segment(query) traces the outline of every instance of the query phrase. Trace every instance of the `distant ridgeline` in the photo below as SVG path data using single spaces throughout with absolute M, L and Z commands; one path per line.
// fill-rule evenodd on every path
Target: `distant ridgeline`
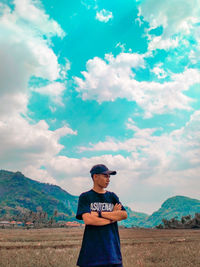
M 44 183 L 41 183 L 26 177 L 20 172 L 13 172 L 2 170 L 0 170 L 0 220 L 9 220 L 11 219 L 16 220 L 31 214 L 32 218 L 37 213 L 43 216 L 50 217 L 55 216 L 57 221 L 74 221 L 78 202 L 78 197 L 70 194 L 58 186 Z M 127 227 L 145 227 L 149 228 L 154 227 L 160 224 L 163 224 L 162 219 L 169 220 L 173 218 L 177 220 L 181 220 L 182 216 L 190 215 L 194 217 L 196 213 L 200 213 L 200 200 L 190 198 L 182 196 L 176 196 L 166 200 L 162 205 L 160 209 L 149 216 L 148 214 L 133 211 L 128 207 L 126 207 L 128 215 L 127 220 L 123 220 L 118 224 Z
M 143 227 L 150 228 L 155 227 L 161 224 L 164 228 L 164 222 L 168 221 L 172 219 L 173 222 L 174 218 L 176 221 L 179 220 L 181 221 L 183 216 L 187 217 L 186 220 L 187 218 L 194 219 L 191 217 L 195 217 L 195 213 L 200 213 L 200 200 L 194 199 L 189 198 L 189 197 L 180 196 L 176 196 L 166 200 L 162 205 L 160 209 L 149 216 L 149 215 L 142 213 L 133 212 L 131 209 L 126 207 L 128 214 L 128 219 L 124 221 L 120 222 L 120 224 L 125 226 L 128 227 Z M 188 217 L 187 216 L 189 215 L 191 215 Z M 192 222 L 191 225 L 192 227 Z
M 175 218 L 180 221 L 183 216 L 191 215 L 194 218 L 195 214 L 200 212 L 200 200 L 194 199 L 188 197 L 180 196 L 176 196 L 166 200 L 162 205 L 160 209 L 152 214 L 153 215 L 149 216 L 144 226 L 150 227 L 154 227 L 162 223 L 162 219 L 169 220 L 173 218 Z

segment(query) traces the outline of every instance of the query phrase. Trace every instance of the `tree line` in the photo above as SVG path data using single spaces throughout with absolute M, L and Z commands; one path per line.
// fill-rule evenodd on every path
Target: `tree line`
M 181 220 L 178 220 L 177 217 L 171 218 L 170 220 L 164 219 L 162 219 L 163 224 L 156 226 L 156 228 L 161 229 L 191 229 L 200 228 L 200 213 L 195 213 L 195 217 L 194 215 L 193 219 L 191 215 L 183 216 L 182 216 Z

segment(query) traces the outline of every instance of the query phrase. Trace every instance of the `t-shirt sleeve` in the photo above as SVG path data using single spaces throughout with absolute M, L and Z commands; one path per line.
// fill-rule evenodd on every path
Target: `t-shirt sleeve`
M 113 200 L 114 204 L 113 202 L 114 206 L 117 202 L 117 204 L 121 204 L 122 206 L 122 210 L 125 210 L 126 212 L 126 210 L 120 201 L 118 196 L 114 193 L 112 193 L 113 195 Z
M 76 218 L 80 220 L 83 220 L 82 215 L 82 214 L 86 213 L 90 213 L 90 204 L 88 200 L 87 195 L 83 193 L 84 194 L 81 194 L 79 198 L 77 211 Z

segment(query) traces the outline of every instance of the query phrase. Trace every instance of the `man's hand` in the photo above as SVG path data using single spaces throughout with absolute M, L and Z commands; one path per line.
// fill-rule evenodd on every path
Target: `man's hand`
M 123 220 L 127 218 L 127 212 L 124 210 L 122 210 L 122 204 L 118 203 L 117 202 L 114 206 L 113 211 L 111 212 L 104 212 L 104 211 L 101 213 L 103 218 L 110 219 L 112 222 L 119 221 Z
M 91 211 L 91 215 L 98 217 L 98 212 L 94 211 Z
M 122 209 L 122 205 L 120 203 L 116 203 L 113 209 L 113 211 L 121 210 Z
M 127 212 L 123 210 L 122 209 L 122 204 L 118 203 L 117 202 L 114 206 L 113 211 L 109 212 L 102 211 L 101 213 L 102 217 L 103 218 L 97 218 L 100 219 L 104 218 L 105 219 L 109 220 L 110 223 L 113 223 L 117 221 L 123 220 L 127 218 Z M 94 211 L 91 211 L 90 215 L 95 219 L 100 216 L 99 215 L 98 212 Z

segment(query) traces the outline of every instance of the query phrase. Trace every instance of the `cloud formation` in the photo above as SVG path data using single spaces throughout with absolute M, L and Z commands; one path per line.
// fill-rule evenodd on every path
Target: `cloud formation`
M 39 33 L 45 34 L 46 36 L 50 37 L 56 35 L 60 37 L 64 37 L 65 33 L 64 32 L 60 26 L 55 20 L 51 19 L 50 18 L 48 14 L 47 15 L 43 9 L 42 10 L 41 3 L 38 1 L 26 0 L 14 0 L 15 9 L 14 13 L 17 21 L 20 17 L 21 23 L 28 24 L 27 30 L 31 28 L 32 28 Z
M 108 23 L 107 22 L 112 19 L 113 19 L 113 17 L 112 12 L 108 11 L 104 9 L 103 9 L 99 11 L 97 11 L 96 15 L 96 19 L 102 22 Z
M 105 60 L 96 57 L 88 61 L 86 65 L 87 71 L 82 72 L 83 79 L 76 77 L 75 80 L 78 86 L 77 90 L 81 95 L 83 100 L 89 99 L 93 99 L 99 102 L 108 101 L 113 101 L 119 98 L 125 98 L 130 101 L 134 101 L 145 111 L 145 117 L 150 117 L 154 114 L 161 114 L 171 112 L 176 109 L 191 110 L 190 104 L 192 100 L 183 93 L 188 90 L 189 90 L 190 86 L 200 82 L 200 74 L 198 70 L 194 69 L 187 69 L 182 73 L 171 75 L 171 81 L 161 83 L 155 82 L 137 81 L 135 78 L 134 68 L 144 68 L 145 66 L 144 56 L 139 54 L 125 53 L 121 53 L 115 59 L 112 55 L 107 55 Z
M 34 2 L 30 0 L 16 0 L 14 3 L 14 11 L 6 5 L 1 4 L 0 30 L 2 34 L 0 36 L 0 56 L 1 60 L 0 75 L 1 84 L 0 97 L 0 136 L 1 144 L 0 159 L 1 165 L 10 170 L 18 170 L 22 171 L 30 177 L 37 179 L 55 183 L 55 179 L 45 170 L 39 168 L 47 161 L 58 154 L 64 148 L 59 142 L 61 136 L 78 134 L 67 125 L 54 131 L 50 130 L 48 124 L 43 120 L 36 123 L 29 118 L 27 108 L 30 92 L 28 85 L 30 78 L 35 76 L 49 81 L 49 85 L 43 88 L 35 88 L 35 90 L 43 94 L 49 95 L 54 101 L 61 102 L 61 96 L 65 88 L 64 84 L 56 81 L 64 75 L 68 69 L 67 66 L 61 66 L 56 55 L 52 50 L 50 37 L 55 36 L 64 37 L 65 34 L 57 22 L 49 18 L 49 17 L 41 7 L 39 2 Z
M 163 35 L 165 39 L 168 38 L 177 33 L 189 34 L 191 29 L 195 23 L 199 21 L 200 12 L 200 8 L 198 4 L 198 0 L 194 0 L 188 1 L 182 0 L 176 1 L 170 0 L 166 2 L 162 1 L 152 0 L 147 0 L 149 1 L 144 1 L 140 4 L 139 9 L 139 15 L 143 16 L 144 20 L 149 22 L 151 28 L 156 28 L 163 25 Z
M 150 128 L 140 129 L 130 118 L 126 126 L 133 131 L 133 137 L 123 142 L 118 141 L 112 137 L 104 142 L 99 142 L 96 144 L 92 144 L 88 147 L 81 148 L 82 152 L 89 151 L 102 151 L 103 155 L 99 156 L 76 158 L 70 158 L 66 156 L 61 156 L 51 157 L 46 163 L 46 170 L 49 175 L 53 177 L 57 177 L 57 183 L 71 193 L 78 195 L 83 191 L 88 190 L 92 185 L 92 181 L 90 177 L 89 171 L 94 164 L 101 163 L 106 164 L 109 168 L 117 171 L 116 177 L 111 177 L 111 181 L 110 188 L 117 193 L 120 192 L 121 200 L 124 202 L 129 203 L 134 210 L 142 210 L 148 213 L 152 212 L 158 208 L 164 200 L 170 196 L 179 195 L 185 195 L 198 198 L 200 182 L 198 178 L 200 159 L 199 161 L 200 141 L 200 131 L 199 127 L 200 123 L 200 111 L 195 111 L 191 116 L 189 121 L 183 127 L 168 134 L 156 135 L 156 131 L 162 129 Z M 122 150 L 129 152 L 129 156 L 124 157 L 121 153 Z M 110 155 L 111 151 L 117 152 L 117 155 Z M 148 205 L 144 205 L 148 202 Z
M 133 137 L 128 139 L 125 141 L 118 141 L 110 137 L 106 141 L 95 144 L 91 144 L 87 147 L 80 147 L 80 152 L 89 151 L 111 151 L 115 152 L 124 150 L 130 153 L 131 157 L 133 157 L 135 162 L 134 166 L 142 170 L 143 165 L 146 161 L 155 159 L 158 160 L 158 164 L 159 168 L 165 170 L 161 160 L 163 160 L 164 164 L 168 163 L 166 167 L 175 170 L 179 169 L 180 165 L 187 161 L 188 165 L 185 165 L 185 169 L 186 168 L 194 167 L 200 163 L 200 160 L 198 156 L 198 152 L 200 151 L 200 111 L 195 111 L 191 116 L 189 120 L 184 127 L 173 131 L 168 134 L 165 133 L 160 135 L 156 134 L 157 130 L 162 131 L 162 129 L 158 128 L 148 128 L 140 129 L 135 123 L 132 119 L 128 119 L 127 128 L 133 131 Z M 137 161 L 139 164 L 137 167 Z
M 49 96 L 52 100 L 52 102 L 54 102 L 60 105 L 63 105 L 62 100 L 62 95 L 64 91 L 66 88 L 65 84 L 60 82 L 53 82 L 43 87 L 35 88 L 37 89 L 32 89 L 33 91 L 38 92 L 41 94 Z
M 150 27 L 147 30 L 148 34 L 152 29 L 156 29 L 158 27 L 162 27 L 163 31 L 161 36 L 156 36 L 149 34 L 148 35 L 150 41 L 149 46 L 149 51 L 160 49 L 168 50 L 178 47 L 179 42 L 181 42 L 189 35 L 199 40 L 196 33 L 199 32 L 199 26 L 200 8 L 197 0 L 186 1 L 184 0 L 176 1 L 171 0 L 166 2 L 153 0 L 144 0 L 139 6 L 138 20 L 141 16 L 144 21 L 148 22 Z
M 35 76 L 52 81 L 57 80 L 60 76 L 60 66 L 57 57 L 51 48 L 47 37 L 54 35 L 63 36 L 63 32 L 58 24 L 52 20 L 48 20 L 48 17 L 43 10 L 36 7 L 32 1 L 27 1 L 15 0 L 15 8 L 13 11 L 7 6 L 3 4 L 0 6 L 2 15 L 0 19 L 0 28 L 2 33 L 0 37 L 0 55 L 2 64 L 1 65 L 0 77 L 1 81 L 1 89 L 0 94 L 1 98 L 0 102 L 1 110 L 1 114 L 7 114 L 8 111 L 5 106 L 5 99 L 10 112 L 26 112 L 26 107 L 28 100 L 28 82 L 31 77 Z M 44 39 L 42 35 L 47 36 Z
M 114 165 L 112 167 L 119 169 L 119 175 L 121 179 L 127 179 L 128 186 L 125 184 L 120 184 L 123 197 L 125 197 L 125 193 L 130 196 L 136 194 L 137 198 L 135 206 L 139 198 L 137 191 L 143 194 L 148 191 L 147 195 L 143 195 L 143 200 L 149 198 L 151 199 L 153 209 L 158 208 L 154 202 L 153 204 L 153 199 L 160 198 L 158 191 L 162 192 L 162 198 L 164 201 L 166 193 L 174 195 L 179 194 L 198 198 L 198 187 L 200 184 L 198 177 L 200 161 L 199 157 L 200 147 L 200 111 L 195 111 L 191 116 L 189 121 L 185 125 L 184 127 L 167 134 L 157 135 L 156 131 L 161 129 L 146 128 L 142 129 L 138 128 L 134 122 L 130 118 L 127 124 L 128 129 L 133 129 L 133 137 L 122 142 L 110 137 L 106 141 L 95 144 L 91 144 L 87 147 L 81 147 L 80 152 L 91 151 L 102 151 L 102 153 L 110 153 L 110 151 L 121 153 L 123 150 L 130 153 L 128 157 L 121 157 L 113 156 Z M 155 197 L 149 195 L 155 191 Z M 140 209 L 140 205 L 138 201 L 138 209 Z M 137 209 L 137 205 L 133 208 Z
M 70 134 L 76 134 L 76 132 L 69 128 L 67 125 L 54 131 L 49 130 L 48 124 L 44 121 L 40 121 L 35 124 L 31 124 L 31 122 L 24 118 L 22 118 L 19 114 L 6 119 L 6 121 L 2 120 L 0 122 L 0 139 L 2 140 L 0 156 L 0 160 L 7 168 L 12 169 L 20 168 L 24 169 L 27 165 L 35 165 L 39 167 L 43 165 L 54 156 L 55 156 L 62 150 L 63 146 L 58 142 L 61 137 Z

